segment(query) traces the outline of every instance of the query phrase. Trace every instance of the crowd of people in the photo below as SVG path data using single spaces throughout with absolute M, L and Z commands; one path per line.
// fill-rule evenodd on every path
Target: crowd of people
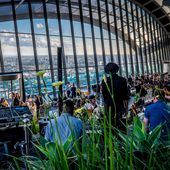
M 0 107 L 20 107 L 25 106 L 29 107 L 30 110 L 34 117 L 39 117 L 40 111 L 41 106 L 43 106 L 43 101 L 41 96 L 39 95 L 34 95 L 32 98 L 31 95 L 28 95 L 25 102 L 22 99 L 19 93 L 16 93 L 12 92 L 11 99 L 7 100 L 8 99 L 2 98 L 0 100 Z
M 118 75 L 119 67 L 116 63 L 108 63 L 105 68 L 105 72 L 107 75 L 101 82 L 93 86 L 93 94 L 85 95 L 79 91 L 75 90 L 75 96 L 70 94 L 73 92 L 68 88 L 64 96 L 64 101 L 69 101 L 68 103 L 71 103 L 71 106 L 64 102 L 65 111 L 63 108 L 63 113 L 65 113 L 60 116 L 68 116 L 70 121 L 72 118 L 75 125 L 75 118 L 81 120 L 77 122 L 80 126 L 77 128 L 74 124 L 74 129 L 78 129 L 78 131 L 75 136 L 79 136 L 80 134 L 80 127 L 83 127 L 82 122 L 84 121 L 84 117 L 91 118 L 102 119 L 104 113 L 109 120 L 109 113 L 111 113 L 111 125 L 125 132 L 125 122 L 130 112 L 130 116 L 137 116 L 139 112 L 144 112 L 144 120 L 145 128 L 146 132 L 151 133 L 154 128 L 161 124 L 165 124 L 162 131 L 162 139 L 167 139 L 167 135 L 170 131 L 170 110 L 168 104 L 170 97 L 170 78 L 168 73 L 162 74 L 147 74 L 139 76 L 131 76 L 127 79 Z M 69 126 L 62 126 L 65 127 L 66 135 L 61 129 L 61 137 L 64 133 L 68 138 L 71 132 Z M 46 139 L 50 141 L 49 134 L 53 135 L 50 129 L 51 126 L 49 122 L 46 134 Z M 57 120 L 57 124 L 61 127 L 62 124 L 68 124 L 63 120 L 68 120 L 62 118 Z M 132 105 L 129 105 L 129 100 L 133 99 Z M 64 139 L 63 143 L 65 143 L 67 138 Z M 70 110 L 70 106 L 71 108 L 71 113 Z M 74 85 L 71 87 L 75 87 Z
M 88 92 L 83 92 L 74 85 L 69 82 L 64 86 L 63 97 L 63 106 L 62 113 L 57 119 L 58 131 L 56 128 L 55 121 L 48 123 L 45 134 L 45 138 L 50 141 L 54 141 L 54 137 L 52 132 L 52 128 L 54 128 L 53 132 L 57 133 L 59 132 L 61 136 L 60 142 L 65 143 L 70 136 L 72 129 L 74 132 L 74 136 L 76 139 L 81 135 L 84 121 L 87 121 L 93 118 L 101 120 L 106 113 L 106 118 L 109 119 L 109 114 L 111 114 L 111 125 L 125 132 L 124 123 L 121 123 L 127 120 L 129 112 L 131 116 L 137 116 L 139 112 L 144 112 L 144 123 L 146 131 L 149 133 L 156 127 L 160 124 L 164 124 L 166 128 L 163 131 L 163 138 L 169 133 L 170 129 L 170 110 L 168 104 L 170 101 L 170 77 L 168 73 L 162 74 L 146 74 L 139 76 L 134 76 L 132 75 L 127 78 L 118 75 L 119 67 L 116 63 L 108 63 L 105 68 L 106 75 L 101 82 L 99 82 L 95 85 L 92 86 L 92 93 Z M 40 109 L 43 104 L 43 100 L 41 96 L 34 96 L 34 98 L 27 96 L 26 102 L 21 101 L 19 93 L 13 93 L 11 106 L 28 106 L 33 114 L 39 117 Z M 8 107 L 9 105 L 7 101 L 3 97 L 0 101 L 0 107 Z M 58 99 L 55 97 L 56 107 L 58 106 Z M 73 125 L 73 129 L 69 126 L 68 120 Z M 59 139 L 58 135 L 54 136 Z M 132 100 L 132 104 L 128 103 Z

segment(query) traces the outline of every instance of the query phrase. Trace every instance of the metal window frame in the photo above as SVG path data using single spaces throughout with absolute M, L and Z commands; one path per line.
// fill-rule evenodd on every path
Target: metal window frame
M 51 47 L 50 36 L 49 31 L 48 18 L 47 13 L 46 0 L 42 0 L 43 7 L 43 11 L 45 24 L 46 29 L 45 27 L 46 32 L 47 44 L 48 54 L 50 66 L 50 69 L 52 82 L 55 82 L 54 73 L 53 63 L 52 54 Z M 53 89 L 53 95 L 56 96 L 56 90 L 54 86 Z
M 151 24 L 152 24 L 151 19 L 151 15 L 150 14 L 148 15 L 149 17 L 148 16 L 149 22 L 150 32 L 151 38 L 152 46 L 151 50 L 152 48 L 153 60 L 154 68 L 154 72 L 157 72 L 156 66 L 156 62 L 155 53 L 154 43 L 153 38 L 154 40 L 153 36 Z
M 139 19 L 139 11 L 137 10 L 140 10 L 138 6 L 136 5 L 138 4 L 135 4 L 136 16 L 137 21 L 137 25 L 138 31 L 137 30 L 138 33 L 139 45 L 138 49 L 139 47 L 140 57 L 141 63 L 140 61 L 141 64 L 142 74 L 144 74 L 144 67 L 143 63 L 144 65 L 143 59 L 142 46 L 140 32 Z
M 159 47 L 159 51 L 160 57 L 159 55 L 160 65 L 160 72 L 163 73 L 163 51 L 162 47 L 163 49 L 162 45 L 160 33 L 159 26 L 158 28 L 159 23 L 156 21 L 155 20 L 156 31 L 158 36 L 157 43 L 159 44 L 158 49 Z
M 132 54 L 132 46 L 131 42 L 130 38 L 131 40 L 130 35 L 130 28 L 129 23 L 128 10 L 127 1 L 125 1 L 125 5 L 126 17 L 127 27 L 128 39 L 128 43 L 130 55 L 131 64 L 132 74 L 134 75 L 133 59 Z
M 158 39 L 156 36 L 157 28 L 155 22 L 157 21 L 153 20 L 154 33 L 155 41 L 156 51 L 157 57 L 158 71 L 160 73 L 161 73 L 163 68 L 162 67 L 162 66 L 159 61 L 160 61 L 161 57 L 160 46 Z M 158 33 L 157 34 L 158 36 Z
M 34 58 L 35 64 L 36 72 L 39 71 L 38 58 L 36 44 L 35 35 L 34 26 L 33 19 L 32 6 L 30 1 L 28 1 L 29 18 L 30 20 L 31 33 L 32 37 L 31 35 L 32 39 L 33 47 Z M 40 95 L 41 87 L 40 78 L 37 76 L 38 90 L 38 91 Z
M 131 12 L 132 20 L 133 33 L 134 39 L 134 45 L 135 43 L 134 47 L 135 51 L 136 61 L 137 69 L 136 67 L 137 73 L 135 74 L 139 74 L 139 65 L 138 56 L 138 52 L 136 42 L 136 34 L 134 22 L 134 15 L 133 4 L 130 0 L 129 4 L 130 3 Z
M 146 50 L 146 46 L 145 35 L 145 31 L 143 26 L 142 29 L 143 37 L 144 47 L 144 51 L 145 61 L 146 62 L 142 63 L 146 65 L 146 72 L 149 73 L 148 68 L 148 63 Z M 143 9 L 142 8 L 138 8 L 140 9 L 141 21 L 142 25 L 144 25 L 144 21 L 143 17 L 144 17 L 143 13 Z M 145 70 L 144 71 L 145 73 Z
M 101 43 L 102 51 L 103 59 L 103 63 L 105 67 L 106 64 L 106 56 L 105 52 L 104 39 L 103 32 L 102 28 L 103 30 L 102 21 L 101 12 L 100 1 L 97 1 L 97 7 L 99 19 L 99 23 L 100 35 L 101 39 L 100 37 Z
M 170 37 L 166 37 L 168 38 L 168 42 L 167 40 L 168 44 L 168 47 L 167 45 L 168 50 L 168 54 L 169 54 L 170 54 L 170 42 L 169 41 Z M 167 60 L 169 61 L 170 59 L 170 55 L 168 55 L 168 56 Z
M 82 4 L 82 0 L 78 0 L 79 6 L 80 17 L 81 27 L 82 32 L 83 46 L 84 55 L 86 70 L 87 79 L 88 91 L 90 91 L 90 79 L 88 65 L 87 49 L 86 44 L 85 33 L 84 22 L 83 17 Z
M 4 73 L 5 72 L 4 65 L 3 55 L 2 51 L 2 47 L 1 40 L 0 41 L 0 60 L 1 68 L 1 72 Z
M 146 30 L 148 38 L 148 41 L 150 41 L 150 32 L 148 25 L 149 24 L 148 21 L 148 16 L 149 16 L 145 10 L 145 16 Z M 152 59 L 151 50 L 150 42 L 148 44 L 148 50 L 149 60 L 150 68 L 150 72 L 153 73 L 152 61 L 151 57 Z
M 67 85 L 68 80 L 67 77 L 66 64 L 64 50 L 64 46 L 63 35 L 62 31 L 61 16 L 60 9 L 60 5 L 58 0 L 56 0 L 56 8 L 57 12 L 58 22 L 59 33 L 60 41 L 62 49 L 63 64 L 64 74 L 64 80 Z
M 122 66 L 121 65 L 121 61 L 120 52 L 119 40 L 118 33 L 117 23 L 116 12 L 116 7 L 115 2 L 116 1 L 112 0 L 113 14 L 114 18 L 115 30 L 116 44 L 117 48 L 117 54 L 118 60 L 119 64 L 118 62 L 119 66 Z M 122 71 L 121 67 L 120 67 L 119 71 L 120 75 L 122 75 Z
M 169 57 L 167 56 L 169 56 L 168 49 L 168 37 L 167 39 L 168 35 L 164 32 L 163 33 L 164 40 L 166 45 L 165 44 L 166 55 L 166 59 L 167 61 Z
M 123 17 L 121 4 L 122 0 L 119 0 L 119 10 L 121 22 L 122 37 L 123 44 L 124 58 L 125 63 L 126 77 L 128 77 L 128 72 L 129 74 L 128 70 L 127 59 L 126 46 L 125 42 L 126 44 L 125 39 L 124 26 L 123 22 L 124 24 L 123 19 Z
M 119 9 L 121 21 L 122 36 L 123 44 L 124 58 L 125 64 L 126 76 L 127 78 L 129 74 L 127 60 L 126 45 L 125 37 L 124 24 L 123 19 L 122 6 L 121 7 L 122 3 L 121 5 L 122 0 L 119 0 Z
M 163 32 L 162 28 L 160 26 L 160 33 L 162 41 L 163 51 L 164 52 L 163 59 L 166 60 L 166 56 L 165 43 L 164 39 Z
M 72 45 L 73 49 L 74 61 L 75 67 L 76 77 L 77 83 L 77 87 L 80 87 L 79 73 L 78 68 L 77 55 L 75 41 L 74 28 L 73 21 L 72 12 L 71 1 L 69 0 L 67 0 L 68 4 L 68 8 L 69 14 L 68 12 L 69 16 L 69 19 L 71 31 Z
M 159 54 L 158 56 L 158 50 L 157 46 L 156 39 L 155 29 L 154 22 L 153 18 L 149 18 L 153 20 L 151 20 L 152 22 L 151 21 L 152 25 L 152 26 L 154 30 L 152 31 L 153 35 L 154 47 L 155 51 L 154 49 L 155 53 L 154 51 L 155 55 L 155 59 L 156 67 L 157 68 L 156 72 L 159 72 L 160 71 L 158 59 Z
M 159 49 L 161 53 L 160 58 L 161 56 L 161 66 L 162 64 L 161 68 L 161 72 L 163 73 L 163 64 L 164 58 L 163 60 L 164 56 L 164 52 L 163 47 L 161 34 L 160 33 L 159 25 L 156 21 L 157 32 L 159 36 L 159 40 L 158 43 L 160 44 L 160 48 Z
M 90 23 L 92 36 L 92 40 L 94 55 L 95 68 L 96 72 L 96 82 L 99 82 L 99 78 L 98 65 L 97 58 L 96 45 L 95 38 L 94 29 L 93 20 L 92 9 L 91 0 L 88 0 L 89 14 L 90 18 L 88 19 L 90 19 Z
M 23 69 L 21 57 L 20 45 L 18 32 L 18 28 L 16 15 L 15 6 L 15 1 L 13 0 L 11 0 L 12 12 L 13 19 L 14 25 L 15 34 L 16 44 L 18 57 L 19 71 L 23 71 Z
M 113 62 L 113 52 L 112 45 L 111 34 L 110 21 L 109 15 L 108 4 L 108 0 L 105 0 L 105 6 L 106 12 L 107 26 L 108 31 L 109 45 L 110 52 L 111 62 Z

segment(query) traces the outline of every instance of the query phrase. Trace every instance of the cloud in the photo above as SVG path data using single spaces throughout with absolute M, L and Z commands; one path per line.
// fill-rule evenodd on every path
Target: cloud
M 10 43 L 14 43 L 15 42 L 14 37 L 10 37 L 9 39 Z
M 41 23 L 39 23 L 35 26 L 39 29 L 41 29 L 45 26 Z
M 7 29 L 3 29 L 2 32 L 8 32 L 8 30 Z

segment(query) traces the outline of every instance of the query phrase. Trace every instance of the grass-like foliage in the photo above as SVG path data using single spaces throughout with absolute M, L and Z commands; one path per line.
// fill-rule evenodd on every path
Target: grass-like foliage
M 71 122 L 67 120 L 72 133 L 70 135 L 67 141 L 63 143 L 61 140 L 60 133 L 58 129 L 57 121 L 55 121 L 55 128 L 58 130 L 52 130 L 54 138 L 54 142 L 48 142 L 43 138 L 39 141 L 34 144 L 35 156 L 26 156 L 24 160 L 27 164 L 27 168 L 30 170 L 66 170 L 70 169 L 72 170 L 76 169 L 85 170 L 110 170 L 114 170 L 139 169 L 137 170 L 150 169 L 156 170 L 159 169 L 170 169 L 170 140 L 163 142 L 160 141 L 160 137 L 162 128 L 162 125 L 158 126 L 153 130 L 151 134 L 147 134 L 144 129 L 142 122 L 137 118 L 133 118 L 132 125 L 130 126 L 126 123 L 125 125 L 128 133 L 124 133 L 119 130 L 120 129 L 114 128 L 118 126 L 112 126 L 111 110 L 109 110 L 109 114 L 104 114 L 103 119 L 97 122 L 93 118 L 89 121 L 85 121 L 83 127 L 83 133 L 80 139 L 75 139 L 74 130 L 75 130 Z M 20 169 L 20 165 L 18 163 L 18 159 L 14 159 L 16 165 L 16 169 Z M 113 91 L 109 90 L 109 87 L 107 86 L 108 90 L 112 97 L 114 105 L 114 96 Z M 114 117 L 115 120 L 114 125 L 116 125 L 116 117 Z M 110 84 L 113 86 L 112 79 Z M 21 160 L 23 161 L 23 156 Z M 116 114 L 116 106 L 115 109 Z
M 150 134 L 145 133 L 143 125 L 138 118 L 134 118 L 132 130 L 125 134 L 111 126 L 111 123 L 106 121 L 106 116 L 103 121 L 96 123 L 92 118 L 88 125 L 84 123 L 84 128 L 82 137 L 78 140 L 74 140 L 72 135 L 65 143 L 62 143 L 58 137 L 56 137 L 54 142 L 48 142 L 42 137 L 39 143 L 34 144 L 36 152 L 36 156 L 28 156 L 24 158 L 27 162 L 28 169 L 33 170 L 54 170 L 59 169 L 63 170 L 72 169 L 104 169 L 102 170 L 109 169 L 170 169 L 170 145 L 169 141 L 163 143 L 159 140 L 161 132 L 161 125 L 154 129 L 152 133 Z M 16 168 L 19 169 L 19 164 Z M 57 121 L 56 126 L 57 128 Z

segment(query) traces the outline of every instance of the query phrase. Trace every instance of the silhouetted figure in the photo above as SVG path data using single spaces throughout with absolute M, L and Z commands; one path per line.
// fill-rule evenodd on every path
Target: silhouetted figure
M 39 118 L 40 111 L 41 101 L 40 97 L 36 95 L 35 96 L 35 103 L 37 111 L 37 118 Z
M 74 84 L 74 82 L 71 88 L 71 97 L 74 98 L 76 97 L 76 88 Z
M 20 105 L 20 101 L 19 101 L 18 97 L 15 97 L 13 102 L 13 106 L 19 106 Z
M 109 114 L 109 108 L 111 108 L 111 117 L 112 125 L 117 127 L 120 129 L 124 128 L 121 125 L 121 120 L 124 114 L 127 113 L 128 107 L 128 98 L 129 100 L 127 84 L 126 79 L 116 74 L 118 73 L 119 67 L 117 64 L 113 63 L 108 63 L 105 68 L 105 72 L 110 75 L 106 78 L 107 79 L 102 81 L 102 92 L 103 96 L 107 115 Z M 116 113 L 116 118 L 115 116 Z M 113 95 L 113 99 L 112 97 Z
M 66 90 L 67 96 L 69 99 L 71 92 L 71 86 L 69 81 L 67 84 Z

